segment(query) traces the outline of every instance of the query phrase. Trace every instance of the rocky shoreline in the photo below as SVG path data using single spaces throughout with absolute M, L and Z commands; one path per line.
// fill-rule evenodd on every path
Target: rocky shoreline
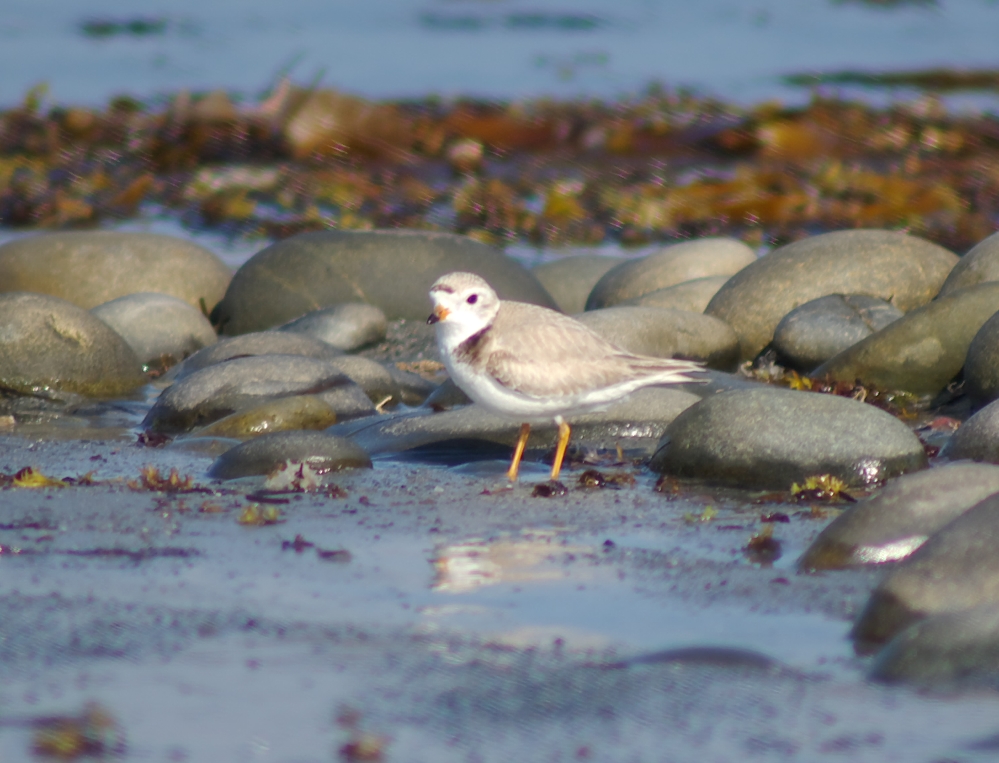
M 135 749 L 180 761 L 246 750 L 248 710 L 265 707 L 267 743 L 283 757 L 327 758 L 332 744 L 346 760 L 382 759 L 503 759 L 537 747 L 549 754 L 626 761 L 672 743 L 684 760 L 706 749 L 720 756 L 815 759 L 848 751 L 857 761 L 992 750 L 999 647 L 995 558 L 997 472 L 999 235 L 986 230 L 954 251 L 992 213 L 981 203 L 957 224 L 914 226 L 922 234 L 864 226 L 798 236 L 791 216 L 700 237 L 667 225 L 644 239 L 689 234 L 635 259 L 583 252 L 528 269 L 495 246 L 495 229 L 471 236 L 412 226 L 382 230 L 307 230 L 264 247 L 232 275 L 214 253 L 182 238 L 116 231 L 71 230 L 28 236 L 0 245 L 0 560 L 7 582 L 0 599 L 0 750 L 14 759 L 56 749 L 44 707 L 99 698 L 106 709 L 64 717 L 82 755 Z M 502 473 L 520 424 L 478 409 L 445 377 L 426 324 L 428 285 L 455 269 L 482 274 L 501 296 L 572 313 L 596 332 L 632 352 L 705 362 L 707 383 L 645 389 L 602 412 L 578 418 L 563 483 L 543 482 L 555 427 L 534 427 L 520 484 L 508 485 Z M 158 670 L 167 684 L 194 685 L 233 704 L 208 711 L 226 743 L 192 721 L 184 691 L 156 688 L 175 741 L 156 729 L 154 708 L 135 687 Z M 467 135 L 449 132 L 432 160 L 487 188 L 492 167 Z M 282 728 L 303 729 L 271 708 L 255 674 L 299 710 L 293 685 L 325 710 L 296 743 Z M 585 187 L 563 193 L 553 184 L 545 205 L 569 204 L 560 237 L 590 215 Z M 960 717 L 945 734 L 929 721 L 938 712 Z M 770 224 L 769 241 L 786 242 L 759 256 L 760 232 Z M 197 676 L 197 654 L 209 655 L 212 679 Z M 0 210 L 24 201 L 9 183 Z M 672 721 L 665 729 L 646 725 L 651 711 Z M 740 703 L 762 703 L 764 715 L 741 714 Z M 915 690 L 949 693 L 949 702 L 929 701 Z

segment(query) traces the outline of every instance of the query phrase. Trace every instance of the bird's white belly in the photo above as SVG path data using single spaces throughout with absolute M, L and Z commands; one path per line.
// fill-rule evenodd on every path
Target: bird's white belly
M 445 363 L 453 382 L 475 402 L 494 413 L 514 418 L 520 421 L 549 420 L 557 416 L 588 412 L 601 409 L 622 395 L 611 393 L 605 401 L 600 393 L 587 395 L 585 400 L 578 396 L 541 398 L 528 396 L 514 391 L 500 384 L 489 373 L 476 373 L 468 363 L 455 363 L 445 354 Z

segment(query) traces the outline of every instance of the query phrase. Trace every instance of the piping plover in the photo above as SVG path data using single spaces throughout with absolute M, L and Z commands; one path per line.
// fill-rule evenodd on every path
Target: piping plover
M 440 277 L 429 290 L 434 307 L 427 324 L 436 324 L 436 337 L 441 356 L 452 379 L 470 398 L 492 412 L 523 421 L 507 477 L 515 481 L 532 422 L 554 419 L 558 426 L 558 441 L 550 479 L 558 479 L 571 430 L 564 417 L 602 409 L 643 386 L 700 381 L 688 374 L 703 370 L 702 364 L 690 361 L 639 356 L 618 348 L 575 319 L 546 308 L 513 301 L 502 301 L 484 279 L 472 273 L 454 272 Z

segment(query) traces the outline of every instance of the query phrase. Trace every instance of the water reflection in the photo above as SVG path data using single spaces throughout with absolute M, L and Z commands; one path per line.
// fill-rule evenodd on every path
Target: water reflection
M 532 583 L 561 580 L 569 575 L 564 565 L 585 554 L 596 554 L 596 549 L 590 546 L 570 545 L 560 542 L 558 532 L 533 532 L 517 537 L 504 537 L 494 540 L 473 539 L 439 548 L 432 561 L 435 573 L 432 589 L 437 592 L 459 594 L 473 591 L 481 587 L 505 583 Z

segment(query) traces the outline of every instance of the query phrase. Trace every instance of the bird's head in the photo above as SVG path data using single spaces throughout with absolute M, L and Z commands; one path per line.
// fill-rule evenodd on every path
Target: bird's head
M 499 298 L 486 281 L 475 274 L 464 272 L 453 272 L 440 277 L 432 286 L 429 294 L 434 307 L 427 322 L 432 325 L 436 324 L 438 331 L 457 337 L 466 338 L 489 326 L 494 319 L 499 309 Z

